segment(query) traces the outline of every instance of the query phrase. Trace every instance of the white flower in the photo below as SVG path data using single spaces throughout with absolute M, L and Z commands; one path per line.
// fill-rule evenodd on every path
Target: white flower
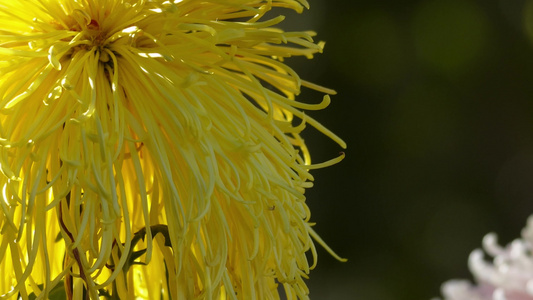
M 443 284 L 442 288 L 442 292 L 446 300 L 533 300 L 533 215 L 528 220 L 527 225 L 522 232 L 522 238 L 513 241 L 505 247 L 501 247 L 498 243 L 496 234 L 492 233 L 486 235 L 483 240 L 483 248 L 487 254 L 493 257 L 493 262 L 484 261 L 484 254 L 481 249 L 477 249 L 470 254 L 469 261 L 469 267 L 473 274 L 477 284 L 473 284 L 465 280 L 452 280 Z

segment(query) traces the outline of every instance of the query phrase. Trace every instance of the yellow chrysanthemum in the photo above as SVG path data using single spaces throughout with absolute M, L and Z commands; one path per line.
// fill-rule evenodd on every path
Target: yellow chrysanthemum
M 299 134 L 308 123 L 344 147 L 345 143 L 302 111 L 324 109 L 330 101 L 327 95 L 319 105 L 297 102 L 294 98 L 302 85 L 331 95 L 333 91 L 303 81 L 282 60 L 291 56 L 309 57 L 322 50 L 322 44 L 312 42 L 313 32 L 286 32 L 271 27 L 283 21 L 283 17 L 263 18 L 275 6 L 301 11 L 309 5 L 303 0 L 0 0 L 0 170 L 1 207 L 0 220 L 0 299 L 39 297 L 44 300 L 58 293 L 74 299 L 106 297 L 160 299 L 279 299 L 282 292 L 288 299 L 307 298 L 308 290 L 303 280 L 310 269 L 306 253 L 309 249 L 315 255 L 312 237 L 327 248 L 311 228 L 303 190 L 312 186 L 309 170 L 339 162 L 342 156 L 325 163 L 310 166 L 308 151 Z

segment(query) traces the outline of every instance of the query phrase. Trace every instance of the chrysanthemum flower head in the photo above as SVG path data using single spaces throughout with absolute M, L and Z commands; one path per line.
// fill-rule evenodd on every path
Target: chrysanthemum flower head
M 318 105 L 295 101 L 302 85 L 330 95 L 334 91 L 303 81 L 283 60 L 291 56 L 311 57 L 322 50 L 323 44 L 312 42 L 313 32 L 286 32 L 272 27 L 283 21 L 283 16 L 264 17 L 275 6 L 301 11 L 309 5 L 303 0 L 1 0 L 0 5 L 0 181 L 1 198 L 0 229 L 0 299 L 39 297 L 43 300 L 62 289 L 68 299 L 115 297 L 122 299 L 279 299 L 281 284 L 288 299 L 307 298 L 308 290 L 303 280 L 311 267 L 305 252 L 315 253 L 311 236 L 326 246 L 311 228 L 303 190 L 312 186 L 309 170 L 338 162 L 342 157 L 311 166 L 307 149 L 300 133 L 307 124 L 316 128 L 345 148 L 344 142 L 302 111 L 324 109 L 330 101 L 327 95 Z
M 526 228 L 522 232 L 522 238 L 514 241 L 504 247 L 498 245 L 497 236 L 493 233 L 487 234 L 483 240 L 483 248 L 490 256 L 494 257 L 492 262 L 485 261 L 483 252 L 480 248 L 472 252 L 469 258 L 469 266 L 475 278 L 476 284 L 473 284 L 466 280 L 452 280 L 447 282 L 442 286 L 442 290 L 445 300 L 533 300 L 533 215 L 528 220 Z

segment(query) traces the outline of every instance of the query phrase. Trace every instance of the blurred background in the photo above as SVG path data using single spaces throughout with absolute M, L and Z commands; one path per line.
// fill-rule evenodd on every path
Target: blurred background
M 305 79 L 339 91 L 328 110 L 308 113 L 346 140 L 348 146 L 344 162 L 329 168 L 315 171 L 315 186 L 307 194 L 317 231 L 338 254 L 349 259 L 346 263 L 338 262 L 319 248 L 319 263 L 309 281 L 312 299 L 402 300 L 425 299 L 440 296 L 440 285 L 447 280 L 457 278 L 472 279 L 466 263 L 470 252 L 480 247 L 483 236 L 491 231 L 497 233 L 503 245 L 518 237 L 528 217 L 533 211 L 533 2 L 523 0 L 382 0 L 372 1 L 310 0 L 311 9 L 300 15 L 283 12 L 289 17 L 283 24 L 289 29 L 318 31 L 317 40 L 327 41 L 324 54 L 316 56 L 314 60 L 292 59 L 287 62 Z M 310 146 L 314 162 L 321 162 L 337 156 L 343 150 L 317 132 L 308 129 L 305 137 Z M 301 101 L 318 102 L 321 94 L 304 91 Z

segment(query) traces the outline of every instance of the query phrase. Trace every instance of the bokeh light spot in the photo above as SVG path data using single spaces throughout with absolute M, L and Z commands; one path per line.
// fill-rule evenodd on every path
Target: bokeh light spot
M 472 2 L 461 0 L 435 0 L 427 2 L 422 2 L 417 9 L 413 21 L 413 31 L 416 51 L 418 58 L 437 70 L 446 74 L 453 75 L 461 74 L 470 67 L 482 57 L 484 48 L 487 46 L 488 26 L 487 18 L 482 10 Z
M 531 42 L 533 42 L 533 1 L 531 0 L 530 0 L 525 3 L 523 12 L 524 14 L 524 29 Z

